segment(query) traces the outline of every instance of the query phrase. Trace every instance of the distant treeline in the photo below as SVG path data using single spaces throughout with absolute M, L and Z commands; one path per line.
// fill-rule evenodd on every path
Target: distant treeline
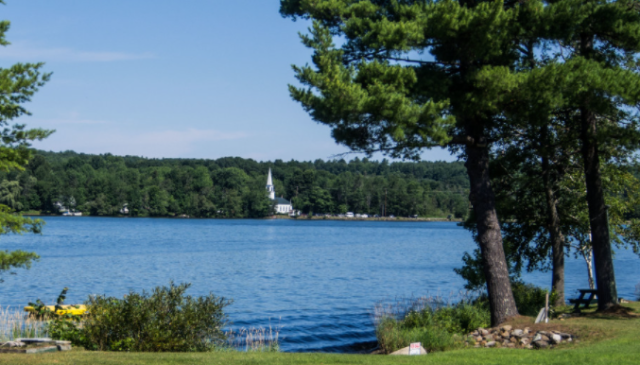
M 250 159 L 227 157 L 214 160 L 196 159 L 153 159 L 129 156 L 99 155 L 82 154 L 69 151 L 58 153 L 37 151 L 25 171 L 0 172 L 0 202 L 18 211 L 39 211 L 47 213 L 59 213 L 57 203 L 88 215 L 105 216 L 122 215 L 121 209 L 126 205 L 130 216 L 155 216 L 159 217 L 183 215 L 194 217 L 258 218 L 273 214 L 273 204 L 268 198 L 265 187 L 268 168 L 272 169 L 276 195 L 291 200 L 294 208 L 305 213 L 343 213 L 348 211 L 372 215 L 443 217 L 452 215 L 462 219 L 468 212 L 468 180 L 463 164 L 456 162 L 392 162 L 363 159 L 304 162 L 292 161 L 257 162 Z

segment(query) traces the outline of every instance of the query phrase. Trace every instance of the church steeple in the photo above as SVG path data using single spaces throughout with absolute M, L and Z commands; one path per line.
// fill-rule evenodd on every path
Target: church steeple
M 275 191 L 272 179 L 271 169 L 269 168 L 267 181 L 266 188 L 269 194 L 269 197 L 271 200 L 275 200 Z

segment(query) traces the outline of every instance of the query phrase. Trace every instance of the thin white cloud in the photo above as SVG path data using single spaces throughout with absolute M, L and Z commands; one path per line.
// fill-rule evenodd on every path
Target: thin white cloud
M 33 62 L 40 61 L 48 62 L 52 61 L 65 62 L 107 62 L 131 60 L 147 59 L 156 57 L 151 53 L 134 53 L 101 51 L 84 51 L 63 47 L 55 48 L 37 47 L 24 42 L 16 42 L 8 46 L 0 49 L 0 59 L 8 59 Z
M 39 126 L 46 128 L 54 128 L 58 125 L 88 125 L 107 124 L 107 121 L 87 119 L 67 118 L 41 119 L 34 119 L 29 120 L 29 124 L 36 124 Z

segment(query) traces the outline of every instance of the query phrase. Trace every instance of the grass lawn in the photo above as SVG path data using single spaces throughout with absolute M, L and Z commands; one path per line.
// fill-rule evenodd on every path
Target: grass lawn
M 590 313 L 582 317 L 551 321 L 548 326 L 552 328 L 560 328 L 578 336 L 578 342 L 547 350 L 483 349 L 468 349 L 437 353 L 416 357 L 400 356 L 281 353 L 253 353 L 231 352 L 201 353 L 111 353 L 74 350 L 67 352 L 50 353 L 31 355 L 18 355 L 0 354 L 0 364 L 67 364 L 71 365 L 92 364 L 273 364 L 465 364 L 473 365 L 496 364 L 504 365 L 523 364 L 531 365 L 540 364 L 548 365 L 555 364 L 640 364 L 640 316 L 628 316 L 597 314 Z M 640 303 L 632 303 L 624 305 L 633 309 L 636 313 L 640 312 Z M 518 318 L 513 324 L 522 326 L 531 320 L 527 318 Z

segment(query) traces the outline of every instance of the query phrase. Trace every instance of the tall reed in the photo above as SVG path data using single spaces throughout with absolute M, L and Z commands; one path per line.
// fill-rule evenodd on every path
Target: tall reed
M 479 293 L 462 291 L 456 294 L 452 292 L 448 296 L 438 295 L 432 296 L 430 295 L 418 297 L 413 296 L 409 297 L 397 298 L 392 301 L 380 301 L 374 305 L 373 320 L 376 325 L 385 319 L 390 318 L 398 320 L 404 318 L 409 312 L 420 312 L 426 309 L 436 310 L 441 308 L 448 307 L 460 302 L 470 302 L 479 296 Z
M 9 341 L 18 338 L 48 337 L 46 322 L 37 319 L 21 311 L 7 307 L 0 307 L 0 342 Z
M 267 328 L 262 327 L 258 328 L 242 328 L 235 330 L 229 330 L 225 332 L 228 345 L 233 349 L 243 350 L 249 352 L 275 352 L 279 351 L 279 337 L 280 327 L 273 328 L 271 325 Z

